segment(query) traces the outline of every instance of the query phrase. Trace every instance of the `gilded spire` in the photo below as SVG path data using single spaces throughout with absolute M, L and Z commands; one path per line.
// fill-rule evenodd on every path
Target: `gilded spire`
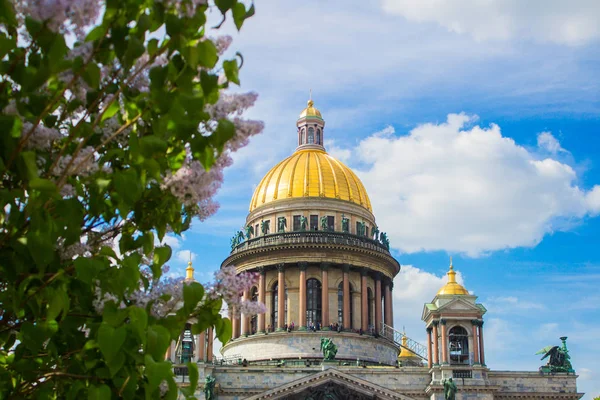
M 193 277 L 194 271 L 194 269 L 192 265 L 192 255 L 190 250 L 188 265 L 186 269 L 186 276 L 185 280 L 188 281 L 194 280 L 194 275 Z

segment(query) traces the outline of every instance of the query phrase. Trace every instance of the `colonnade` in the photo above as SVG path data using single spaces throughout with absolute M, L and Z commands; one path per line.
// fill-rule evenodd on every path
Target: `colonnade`
M 428 365 L 430 369 L 432 366 L 445 365 L 450 364 L 449 355 L 449 338 L 447 328 L 447 320 L 441 319 L 432 321 L 432 326 L 427 328 L 428 343 L 427 347 L 428 355 Z M 485 356 L 483 334 L 483 320 L 471 320 L 472 331 L 471 332 L 471 341 L 474 365 L 485 365 Z M 441 364 L 440 361 L 440 354 L 441 356 Z
M 213 359 L 214 328 L 211 327 L 195 336 L 194 362 L 204 362 L 211 363 Z M 168 360 L 176 364 L 180 363 L 177 357 L 177 342 L 173 341 L 167 350 L 165 356 L 165 360 Z
M 351 318 L 350 264 L 334 266 L 341 269 L 343 274 L 342 283 L 343 298 L 342 315 L 342 328 L 346 330 L 356 329 L 367 333 L 369 329 L 368 278 L 372 277 L 374 281 L 374 319 L 373 324 L 377 333 L 380 329 L 382 321 L 388 326 L 393 326 L 392 292 L 393 286 L 391 279 L 383 277 L 382 273 L 363 268 L 359 269 L 361 275 L 360 296 L 361 294 L 360 322 L 359 326 L 353 326 Z M 291 273 L 298 274 L 298 330 L 307 330 L 307 274 L 308 262 L 299 262 L 296 269 L 289 265 L 285 266 L 282 264 L 276 265 L 278 283 L 285 282 L 286 276 Z M 322 301 L 321 314 L 322 323 L 326 329 L 330 321 L 329 289 L 329 271 L 333 264 L 329 263 L 321 263 L 321 297 Z M 252 334 L 251 315 L 234 316 L 236 312 L 232 312 L 232 324 L 233 338 Z M 286 288 L 284 284 L 278 284 L 277 290 L 277 320 L 274 329 L 281 330 L 287 325 L 285 314 Z M 257 269 L 259 273 L 258 290 L 258 301 L 265 303 L 266 295 L 266 269 L 262 267 Z M 258 314 L 256 333 L 266 332 L 266 314 Z M 250 299 L 250 291 L 245 291 L 242 295 L 244 299 Z M 271 305 L 266 305 L 269 310 Z

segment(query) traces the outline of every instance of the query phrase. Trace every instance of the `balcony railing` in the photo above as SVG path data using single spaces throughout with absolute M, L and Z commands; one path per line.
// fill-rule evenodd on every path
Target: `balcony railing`
M 304 231 L 300 232 L 290 232 L 270 234 L 253 238 L 245 241 L 232 248 L 231 255 L 247 250 L 269 246 L 289 245 L 298 244 L 327 244 L 344 245 L 363 248 L 390 255 L 388 249 L 379 241 L 366 237 L 347 233 L 322 231 Z

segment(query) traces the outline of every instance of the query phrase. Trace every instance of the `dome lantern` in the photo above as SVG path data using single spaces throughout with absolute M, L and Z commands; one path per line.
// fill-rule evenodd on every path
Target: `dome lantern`
M 324 121 L 320 112 L 314 105 L 311 93 L 311 97 L 307 103 L 307 107 L 301 112 L 297 121 L 298 149 L 313 148 L 324 149 L 324 137 L 323 139 L 325 121 Z
M 463 286 L 456 282 L 456 273 L 453 268 L 452 259 L 450 257 L 450 265 L 449 270 L 447 273 L 448 278 L 448 282 L 438 291 L 437 295 L 469 295 L 469 292 Z

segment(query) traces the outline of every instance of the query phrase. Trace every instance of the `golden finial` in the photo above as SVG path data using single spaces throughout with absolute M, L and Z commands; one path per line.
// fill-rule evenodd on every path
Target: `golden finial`
M 450 270 L 453 270 L 453 265 L 452 256 L 450 256 Z
M 186 280 L 194 280 L 193 273 L 194 275 L 194 270 L 192 266 L 192 254 L 190 250 L 189 257 L 188 266 L 186 269 Z

